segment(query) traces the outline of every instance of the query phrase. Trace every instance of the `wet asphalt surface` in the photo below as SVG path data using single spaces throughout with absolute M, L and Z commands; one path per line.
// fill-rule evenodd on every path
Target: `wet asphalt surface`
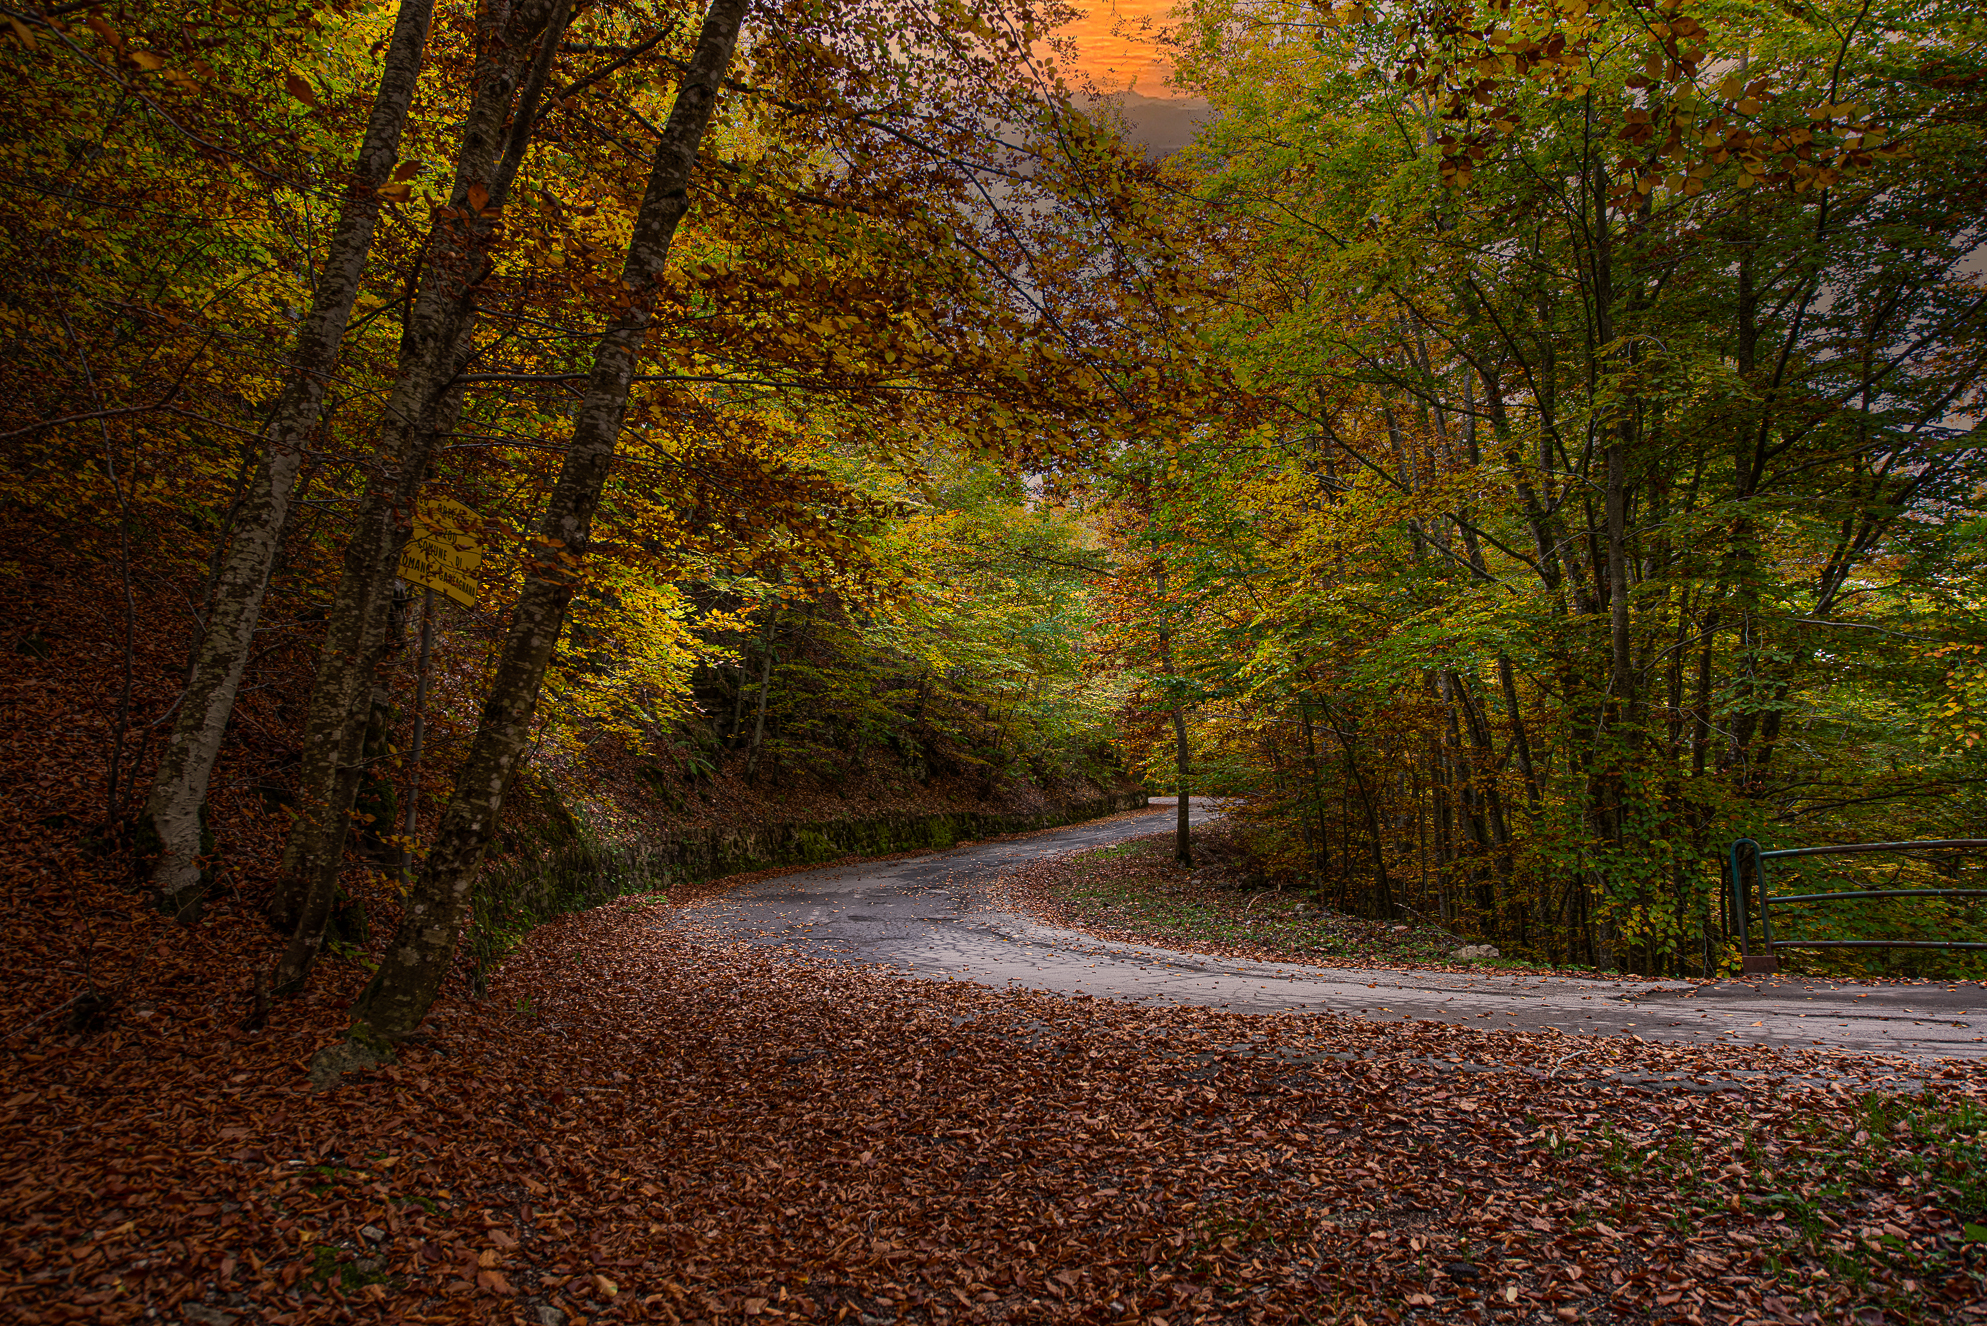
M 1987 1059 L 1987 989 L 1979 984 L 1878 986 L 1790 978 L 1716 983 L 1359 968 L 1253 962 L 1105 941 L 1080 932 L 1049 927 L 995 906 L 987 888 L 1002 872 L 1028 861 L 1105 845 L 1169 828 L 1175 809 L 1168 804 L 1147 816 L 1081 825 L 1016 841 L 975 844 L 912 859 L 820 869 L 741 885 L 685 917 L 755 943 L 790 947 L 821 959 L 888 966 L 910 974 L 1158 1004 L 1198 1004 L 1249 1012 L 1340 1013 L 1378 1020 L 1429 1019 L 1472 1026 L 1708 1044 L 1744 1044 L 1849 1050 L 1928 1062 L 1942 1058 Z M 1191 818 L 1204 823 L 1213 813 L 1196 798 Z

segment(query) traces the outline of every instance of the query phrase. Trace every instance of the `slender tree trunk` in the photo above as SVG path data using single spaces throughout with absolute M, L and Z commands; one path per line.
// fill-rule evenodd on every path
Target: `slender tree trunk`
M 713 0 L 666 123 L 620 279 L 626 305 L 615 312 L 600 340 L 571 441 L 535 545 L 542 553 L 529 565 L 479 727 L 398 930 L 380 967 L 356 1003 L 350 1040 L 319 1055 L 312 1070 L 321 1081 L 348 1067 L 379 1062 L 390 1042 L 414 1033 L 440 990 L 472 904 L 472 884 L 527 738 L 542 682 L 578 582 L 570 558 L 583 557 L 624 420 L 627 400 L 675 230 L 688 209 L 691 172 L 750 0 Z
M 746 701 L 750 686 L 750 680 L 746 662 L 742 656 L 734 681 L 733 708 L 724 738 L 727 749 L 735 750 L 743 725 Z
M 1611 702 L 1617 716 L 1626 717 L 1635 706 L 1635 689 L 1631 655 L 1628 568 L 1626 540 L 1627 485 L 1625 440 L 1619 437 L 1606 450 L 1606 493 L 1605 506 L 1607 583 L 1610 607 Z
M 1185 866 L 1193 865 L 1190 830 L 1189 777 L 1189 748 L 1183 708 L 1176 696 L 1169 710 L 1176 742 L 1177 799 L 1174 856 L 1176 863 Z M 1171 647 L 1171 634 L 1166 615 L 1167 573 L 1162 564 L 1155 572 L 1157 590 L 1160 600 L 1160 622 L 1158 633 L 1162 665 L 1169 677 L 1176 677 Z
M 1694 779 L 1702 779 L 1705 773 L 1713 732 L 1711 717 L 1712 674 L 1717 631 L 1720 625 L 1718 601 L 1722 599 L 1724 586 L 1720 585 L 1717 596 L 1705 615 L 1702 627 L 1703 648 L 1698 658 L 1695 695 L 1692 710 L 1692 774 Z
M 403 0 L 395 20 L 374 102 L 313 300 L 288 359 L 289 377 L 261 438 L 261 456 L 235 522 L 235 535 L 216 577 L 212 601 L 173 729 L 139 825 L 139 848 L 162 906 L 189 921 L 197 917 L 205 884 L 202 857 L 207 788 L 232 714 L 309 436 L 316 426 L 356 298 L 360 291 L 381 207 L 378 190 L 392 175 L 424 54 L 434 0 Z
M 1498 658 L 1499 681 L 1512 727 L 1513 748 L 1526 792 L 1527 808 L 1534 816 L 1541 810 L 1542 795 L 1531 753 L 1530 744 L 1516 687 L 1514 671 L 1508 654 L 1500 651 Z
M 1436 838 L 1435 849 L 1438 892 L 1442 900 L 1442 913 L 1445 924 L 1458 919 L 1452 899 L 1451 879 L 1456 853 L 1454 843 L 1454 816 L 1449 787 L 1449 772 L 1439 732 L 1429 731 L 1427 764 Z M 1424 673 L 1424 685 L 1433 696 L 1440 697 L 1432 674 Z
M 1483 872 L 1477 861 L 1494 842 L 1484 816 L 1482 794 L 1476 783 L 1476 770 L 1464 748 L 1457 702 L 1449 671 L 1443 670 L 1437 674 L 1437 696 L 1443 706 L 1446 731 L 1442 744 L 1451 770 L 1450 784 L 1456 793 L 1459 827 L 1472 848 L 1463 867 L 1464 878 L 1481 916 L 1493 930 L 1498 921 L 1499 911 L 1494 879 Z
M 360 522 L 347 546 L 313 686 L 299 778 L 300 813 L 291 828 L 270 910 L 271 921 L 294 932 L 295 939 L 280 965 L 276 989 L 294 988 L 314 961 L 341 863 L 350 807 L 362 771 L 354 766 L 352 729 L 364 721 L 362 701 L 374 684 L 398 560 L 410 529 L 409 517 L 437 437 L 451 430 L 463 399 L 454 382 L 474 348 L 476 286 L 486 273 L 499 210 L 529 142 L 529 129 L 569 11 L 567 0 L 545 0 L 507 10 L 488 7 L 450 205 L 431 231 L 420 287 L 403 341 L 397 377 L 384 416 L 387 466 L 371 478 Z
M 1179 789 L 1177 796 L 1174 858 L 1178 864 L 1189 867 L 1193 864 L 1190 829 L 1190 798 L 1188 776 L 1188 741 L 1182 708 L 1176 704 L 1172 711 L 1172 723 L 1175 734 Z
M 754 730 L 749 744 L 745 772 L 746 782 L 751 782 L 755 776 L 764 733 L 771 678 L 774 666 L 779 606 L 776 600 L 770 609 L 756 709 Z
M 1304 739 L 1310 795 L 1307 812 L 1314 822 L 1318 845 L 1314 861 L 1314 868 L 1319 878 L 1319 893 L 1321 897 L 1332 866 L 1331 844 L 1325 813 L 1321 761 L 1313 723 L 1309 711 L 1309 700 L 1300 692 L 1297 697 L 1299 730 Z
M 1375 801 L 1357 766 L 1353 744 L 1341 732 L 1340 736 L 1348 779 L 1359 795 L 1367 826 L 1373 878 L 1373 913 L 1383 919 L 1392 919 L 1396 914 L 1384 852 L 1381 827 Z

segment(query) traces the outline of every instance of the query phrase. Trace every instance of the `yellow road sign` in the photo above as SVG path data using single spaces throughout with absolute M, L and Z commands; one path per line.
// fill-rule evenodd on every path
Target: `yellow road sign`
M 477 532 L 481 527 L 481 520 L 473 510 L 448 498 L 430 497 L 417 503 L 411 536 L 402 553 L 397 572 L 402 579 L 434 589 L 466 607 L 475 605 L 478 570 L 482 554 Z

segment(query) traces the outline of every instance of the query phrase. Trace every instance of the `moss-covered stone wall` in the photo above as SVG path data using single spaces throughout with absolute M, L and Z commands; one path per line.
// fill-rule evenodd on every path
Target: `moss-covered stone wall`
M 1144 792 L 1111 794 L 1030 814 L 964 811 L 929 814 L 892 814 L 856 819 L 774 822 L 753 830 L 724 829 L 686 835 L 674 841 L 652 844 L 652 849 L 674 881 L 697 881 L 770 868 L 825 862 L 849 855 L 880 856 L 911 850 L 948 848 L 960 842 L 1072 824 L 1146 804 Z
M 874 857 L 921 849 L 945 849 L 962 842 L 1074 824 L 1147 804 L 1145 792 L 1127 790 L 1029 813 L 960 810 L 925 814 L 889 814 L 852 819 L 774 821 L 753 829 L 719 828 L 678 833 L 667 839 L 615 845 L 599 844 L 578 826 L 542 856 L 505 859 L 488 865 L 477 882 L 475 923 L 467 945 L 479 977 L 532 928 L 562 914 L 588 909 L 628 894 L 666 892 L 670 887 L 759 870 L 822 863 L 850 856 Z

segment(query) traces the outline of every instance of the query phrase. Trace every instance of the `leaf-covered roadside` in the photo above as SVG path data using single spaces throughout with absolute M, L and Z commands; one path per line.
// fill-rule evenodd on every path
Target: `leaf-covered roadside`
M 570 1321 L 762 1319 L 1232 1321 L 1840 1319 L 1874 1307 L 1898 1320 L 1949 1321 L 1980 1306 L 1984 1265 L 1964 1225 L 1982 1222 L 1980 1073 L 1938 1069 L 1938 1095 L 1907 1102 L 1869 1094 L 1885 1070 L 1871 1063 L 1320 1018 L 1272 1018 L 990 991 L 684 942 L 671 907 L 644 902 L 606 907 L 536 931 L 481 1003 L 444 1001 L 428 1041 L 392 1068 L 322 1096 L 303 1088 L 308 1054 L 337 1033 L 351 968 L 257 1036 L 234 1030 L 238 1003 L 211 976 L 238 964 L 213 927 L 150 957 L 162 997 L 108 1009 L 74 1032 L 60 1019 L 7 1042 L 11 1091 L 0 1108 L 1 1303 L 16 1321 L 223 1320 L 532 1321 L 548 1306 Z M 1738 1090 L 1636 1089 L 1614 1075 L 1624 1069 L 1705 1077 L 1756 1073 Z M 94 917 L 105 948 L 159 943 L 158 920 L 139 911 Z M 1814 1087 L 1824 1070 L 1856 1086 Z
M 1555 966 L 1513 957 L 1463 957 L 1470 942 L 1439 926 L 1368 920 L 1319 903 L 1317 894 L 1273 888 L 1242 834 L 1222 822 L 1195 829 L 1195 867 L 1181 867 L 1171 857 L 1172 832 L 1150 834 L 1105 847 L 1031 861 L 1005 874 L 993 888 L 1003 905 L 1054 926 L 1076 930 L 1110 941 L 1255 961 L 1300 963 L 1310 966 L 1468 972 L 1494 968 L 1515 972 L 1617 980 L 1619 975 L 1584 966 Z M 1832 984 L 1866 986 L 1951 984 L 1939 976 L 1830 976 Z M 1796 972 L 1746 979 L 1764 990 L 1801 981 Z
M 1171 857 L 1172 834 L 1158 833 L 1077 854 L 1032 862 L 1002 878 L 999 895 L 1009 905 L 1051 924 L 1122 942 L 1159 945 L 1217 956 L 1329 966 L 1375 966 L 1470 970 L 1485 964 L 1455 955 L 1467 942 L 1441 927 L 1370 920 L 1320 905 L 1312 893 L 1272 891 L 1239 833 L 1215 823 L 1195 830 L 1196 867 L 1180 867 Z M 1498 958 L 1498 967 L 1593 976 L 1592 968 L 1547 966 Z

